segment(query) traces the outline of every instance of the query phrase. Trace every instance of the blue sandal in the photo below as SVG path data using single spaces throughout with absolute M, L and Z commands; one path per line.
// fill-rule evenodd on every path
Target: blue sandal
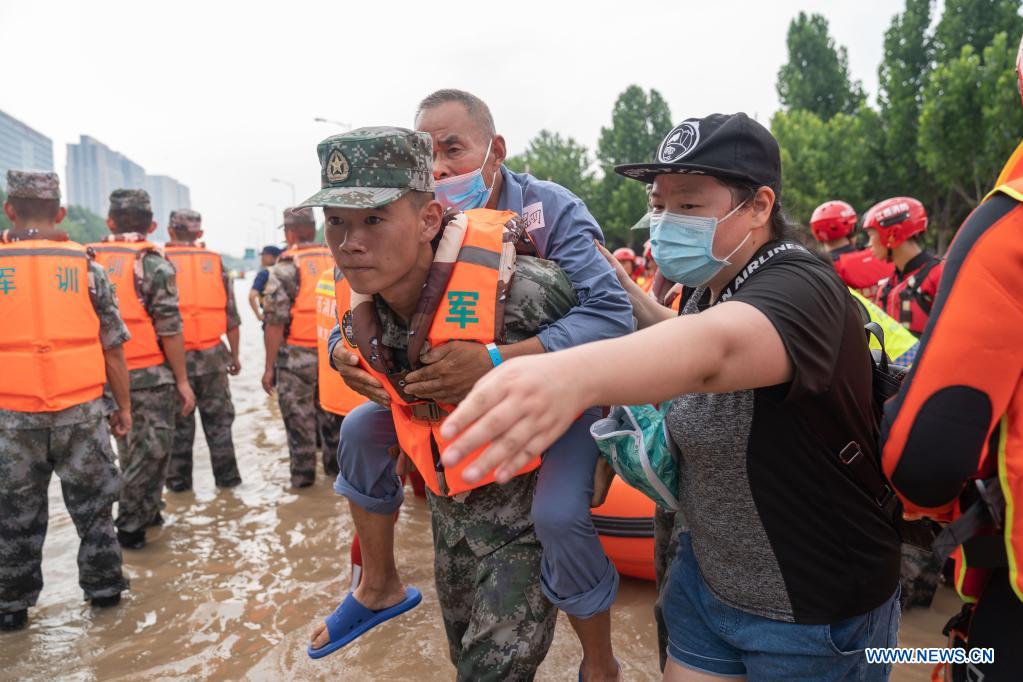
M 370 610 L 356 600 L 353 594 L 349 593 L 335 611 L 325 619 L 330 641 L 321 647 L 316 649 L 309 645 L 306 651 L 311 659 L 318 659 L 328 655 L 347 645 L 376 626 L 413 608 L 421 602 L 423 596 L 416 588 L 410 587 L 405 590 L 406 599 L 391 607 L 377 611 Z

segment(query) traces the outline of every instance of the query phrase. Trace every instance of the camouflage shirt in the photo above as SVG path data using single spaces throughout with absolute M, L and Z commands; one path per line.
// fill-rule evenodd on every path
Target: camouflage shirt
M 156 334 L 161 337 L 183 333 L 174 267 L 164 257 L 153 253 L 147 253 L 140 259 L 141 271 L 139 279 L 139 289 L 144 307 L 152 320 Z M 151 388 L 176 382 L 173 373 L 168 364 L 165 362 L 154 366 L 130 371 L 131 390 Z
M 287 328 L 291 320 L 291 310 L 299 290 L 298 271 L 293 261 L 286 259 L 280 261 L 270 269 L 262 300 L 265 324 L 281 325 L 285 326 L 285 339 L 287 336 Z M 318 360 L 317 349 L 291 345 L 284 342 L 281 346 L 276 362 L 277 368 L 297 371 L 316 367 Z M 305 246 L 308 244 L 299 244 L 295 247 Z
M 187 372 L 190 377 L 207 375 L 225 372 L 231 357 L 229 349 L 222 343 L 208 349 L 186 351 Z M 233 288 L 227 271 L 222 267 L 224 288 L 227 295 L 226 313 L 228 330 L 240 327 L 241 321 L 237 310 Z
M 485 555 L 507 544 L 529 530 L 531 523 L 530 513 L 535 475 L 518 476 L 505 485 L 490 484 L 454 498 L 428 495 L 435 513 L 434 524 L 448 547 L 454 547 L 463 537 L 477 557 Z M 526 256 L 517 256 L 515 271 L 509 283 L 505 314 L 506 343 L 517 343 L 533 337 L 543 328 L 561 318 L 578 303 L 574 288 L 562 270 L 552 261 Z M 399 350 L 407 349 L 408 326 L 377 295 L 375 299 L 380 315 L 383 343 Z M 396 352 L 395 359 L 407 360 L 406 353 Z
M 105 396 L 59 411 L 31 413 L 0 409 L 0 429 L 40 429 L 88 422 L 106 416 L 114 410 L 114 403 L 109 397 Z M 122 344 L 131 337 L 120 315 L 115 292 L 103 268 L 96 263 L 90 262 L 88 274 L 88 289 L 91 302 L 99 320 L 99 338 L 103 348 L 108 349 Z

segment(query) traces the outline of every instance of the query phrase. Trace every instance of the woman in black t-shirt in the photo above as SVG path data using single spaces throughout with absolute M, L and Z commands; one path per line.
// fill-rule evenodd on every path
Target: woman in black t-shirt
M 466 479 L 496 467 L 498 480 L 507 480 L 529 457 L 542 452 L 589 405 L 674 401 L 666 423 L 680 451 L 681 505 L 689 528 L 679 536 L 679 551 L 660 598 L 669 633 L 667 680 L 746 676 L 756 679 L 885 679 L 890 667 L 867 662 L 864 648 L 895 646 L 899 617 L 898 594 L 899 538 L 888 516 L 844 470 L 837 454 L 854 441 L 867 459 L 877 460 L 870 358 L 857 306 L 833 271 L 798 244 L 783 240 L 779 210 L 780 164 L 777 144 L 768 131 L 741 113 L 686 120 L 667 134 L 653 163 L 619 166 L 616 172 L 653 185 L 651 233 L 655 260 L 668 279 L 697 288 L 680 317 L 647 297 L 632 297 L 641 332 L 548 355 L 511 360 L 483 378 L 444 425 L 445 437 L 461 436 L 443 455 L 448 466 L 486 442 L 491 446 L 464 475 Z M 620 382 L 621 364 L 630 366 L 630 383 Z

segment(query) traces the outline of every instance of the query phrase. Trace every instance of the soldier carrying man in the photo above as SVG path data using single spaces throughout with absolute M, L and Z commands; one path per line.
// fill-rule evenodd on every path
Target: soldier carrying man
M 132 427 L 128 372 L 122 346 L 130 336 L 119 314 L 114 291 L 102 268 L 91 262 L 86 250 L 55 227 L 67 215 L 60 203 L 59 181 L 55 173 L 11 171 L 7 173 L 8 199 L 3 208 L 14 227 L 0 237 L 0 361 L 5 371 L 0 372 L 0 630 L 18 630 L 27 624 L 27 609 L 35 604 L 43 584 L 41 566 L 48 516 L 48 487 L 54 470 L 60 478 L 65 503 L 81 540 L 78 552 L 79 584 L 94 607 L 118 605 L 122 591 L 127 589 L 111 511 L 122 483 L 110 445 L 110 432 L 122 438 Z M 104 396 L 104 383 L 108 384 L 115 402 Z
M 231 430 L 235 414 L 227 375 L 235 376 L 241 371 L 239 335 L 240 320 L 231 285 L 220 256 L 198 241 L 203 235 L 201 215 L 187 208 L 171 211 L 168 228 L 172 239 L 165 247 L 165 254 L 176 269 L 189 382 L 195 394 L 209 451 L 215 482 L 218 487 L 229 488 L 242 483 L 236 460 Z M 192 489 L 192 457 L 196 416 L 192 414 L 176 416 L 175 434 L 166 483 L 168 489 L 179 492 Z M 221 337 L 226 334 L 230 351 L 222 344 Z

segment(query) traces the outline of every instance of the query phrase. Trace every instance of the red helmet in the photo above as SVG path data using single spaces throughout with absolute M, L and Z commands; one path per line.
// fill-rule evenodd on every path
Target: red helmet
M 810 226 L 815 238 L 819 241 L 824 242 L 848 236 L 854 231 L 857 218 L 855 211 L 851 205 L 842 201 L 828 201 L 815 209 L 810 220 Z
M 643 257 L 648 261 L 652 259 L 652 244 L 651 240 L 647 240 L 644 245 Z
M 910 237 L 925 231 L 928 221 L 925 208 L 918 200 L 908 197 L 895 197 L 880 202 L 868 210 L 864 216 L 863 225 L 865 230 L 877 229 L 882 244 L 889 249 L 897 247 Z
M 626 247 L 622 247 L 615 250 L 613 253 L 614 258 L 620 262 L 627 261 L 634 262 L 636 258 L 636 253 L 630 248 Z

